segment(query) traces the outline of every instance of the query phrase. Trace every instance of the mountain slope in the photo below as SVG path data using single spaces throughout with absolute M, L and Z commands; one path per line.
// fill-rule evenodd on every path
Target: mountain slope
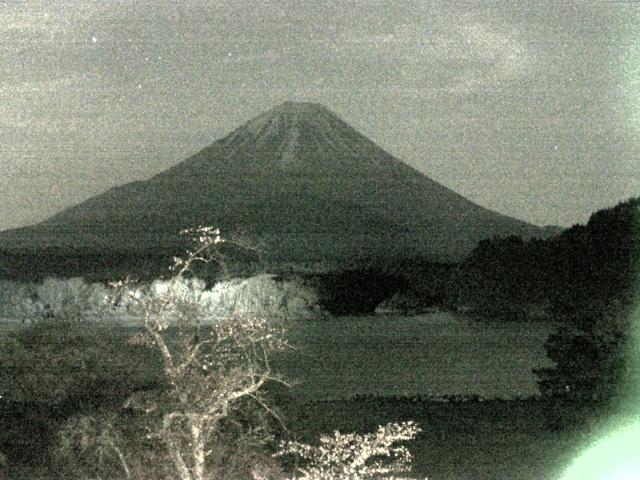
M 0 236 L 0 248 L 37 250 L 52 247 L 82 251 L 144 252 L 175 248 L 177 231 L 186 227 L 203 224 L 218 226 L 228 233 L 239 232 L 261 243 L 266 256 L 276 261 L 301 262 L 324 260 L 340 262 L 360 258 L 427 256 L 436 260 L 458 259 L 472 250 L 479 240 L 498 235 L 544 236 L 545 230 L 480 207 L 398 160 L 363 136 L 322 105 L 286 102 L 260 115 L 190 158 L 148 180 L 123 185 L 68 209 L 35 226 L 4 232 Z

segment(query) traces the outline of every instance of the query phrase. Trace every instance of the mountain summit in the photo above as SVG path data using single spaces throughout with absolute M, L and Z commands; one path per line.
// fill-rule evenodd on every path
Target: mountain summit
M 258 172 L 262 174 L 284 172 L 301 175 L 338 174 L 352 170 L 354 175 L 362 175 L 376 171 L 385 172 L 398 167 L 401 163 L 355 130 L 327 108 L 317 103 L 307 103 L 285 102 L 256 117 L 234 131 L 229 135 L 172 170 L 182 176 L 185 169 L 226 169 Z
M 147 180 L 126 184 L 65 210 L 34 226 L 0 233 L 0 248 L 7 250 L 43 250 L 54 248 L 59 251 L 144 253 L 175 249 L 177 232 L 183 228 L 198 225 L 217 225 L 227 234 L 238 232 L 262 244 L 265 256 L 275 262 L 337 262 L 422 256 L 441 261 L 459 259 L 470 252 L 479 240 L 497 235 L 544 236 L 545 230 L 481 207 L 427 177 L 394 157 L 362 135 L 324 106 L 313 103 L 285 102 L 256 117 L 190 158 Z

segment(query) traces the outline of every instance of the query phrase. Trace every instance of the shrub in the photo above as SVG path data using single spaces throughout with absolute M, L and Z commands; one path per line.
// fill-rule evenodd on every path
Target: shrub
M 0 439 L 0 446 L 14 462 L 29 463 L 43 461 L 59 426 L 70 415 L 92 415 L 97 408 L 117 409 L 132 392 L 155 387 L 161 383 L 159 356 L 154 351 L 126 343 L 126 333 L 104 324 L 60 318 L 40 320 L 34 324 L 13 332 L 0 340 L 0 406 L 3 413 L 0 417 L 0 429 L 8 434 Z
M 314 446 L 292 441 L 283 444 L 276 456 L 293 455 L 302 459 L 305 464 L 296 468 L 293 479 L 298 480 L 351 480 L 393 478 L 398 474 L 405 474 L 411 470 L 411 452 L 403 445 L 398 446 L 393 444 L 414 439 L 421 430 L 414 422 L 404 422 L 400 423 L 390 423 L 384 426 L 380 426 L 376 432 L 362 435 L 353 433 L 343 434 L 337 431 L 331 436 L 320 436 L 320 445 Z
M 109 313 L 112 309 L 110 290 L 101 283 L 87 283 L 83 278 L 60 279 L 48 278 L 38 283 L 4 281 L 0 283 L 0 314 L 5 317 L 25 321 L 31 321 L 43 318 L 59 317 L 74 318 L 96 319 Z
M 296 318 L 310 318 L 323 314 L 317 295 L 311 288 L 305 287 L 300 279 L 282 280 L 273 275 L 264 274 L 245 279 L 235 279 L 218 283 L 208 290 L 204 281 L 197 278 L 156 279 L 152 283 L 136 285 L 128 295 L 121 295 L 114 300 L 111 290 L 101 283 L 88 283 L 81 278 L 61 279 L 48 278 L 39 283 L 0 281 L 0 317 L 30 322 L 38 319 L 55 317 L 80 318 L 89 320 L 108 319 L 112 321 L 140 322 L 138 307 L 141 301 L 157 301 L 166 295 L 170 286 L 171 303 L 188 303 L 199 308 L 203 321 L 210 321 L 235 315 L 255 315 L 267 317 Z M 175 313 L 169 304 L 165 313 L 169 317 Z
M 574 311 L 572 315 L 564 317 L 564 323 L 546 340 L 545 347 L 548 355 L 556 364 L 556 368 L 536 370 L 541 391 L 546 396 L 562 396 L 583 400 L 609 400 L 620 394 L 635 359 L 627 357 L 631 330 L 630 308 L 626 308 L 615 302 L 607 304 L 598 301 L 586 303 Z
M 263 274 L 246 279 L 237 279 L 216 284 L 211 290 L 202 293 L 202 301 L 209 314 L 215 317 L 223 317 L 233 315 L 255 315 L 286 318 L 300 318 L 311 317 L 321 313 L 318 297 L 314 291 L 302 285 L 302 281 L 298 279 L 286 280 L 279 280 L 275 275 Z
M 114 478 L 132 479 L 132 468 L 125 456 L 125 452 L 131 451 L 131 446 L 123 439 L 116 426 L 118 420 L 114 415 L 108 414 L 82 415 L 71 416 L 57 433 L 56 443 L 52 453 L 54 461 L 59 470 L 67 478 L 100 478 L 105 471 Z

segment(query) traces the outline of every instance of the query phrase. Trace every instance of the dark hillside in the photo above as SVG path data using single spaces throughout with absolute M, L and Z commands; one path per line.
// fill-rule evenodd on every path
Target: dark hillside
M 632 199 L 609 209 L 604 209 L 593 214 L 586 225 L 576 225 L 551 238 L 544 240 L 538 239 L 524 240 L 515 236 L 504 237 L 481 241 L 461 266 L 459 279 L 463 300 L 478 305 L 484 303 L 498 305 L 506 302 L 517 303 L 551 301 L 558 309 L 565 305 L 582 303 L 588 301 L 630 297 L 637 278 L 640 255 L 640 199 Z
M 457 275 L 458 302 L 473 306 L 482 317 L 514 319 L 526 304 L 547 304 L 548 318 L 561 326 L 549 339 L 546 345 L 547 354 L 557 363 L 557 368 L 538 371 L 542 393 L 603 401 L 620 400 L 626 389 L 636 388 L 638 380 L 637 357 L 637 340 L 632 338 L 634 305 L 640 270 L 640 199 L 634 198 L 593 214 L 586 225 L 577 225 L 550 239 L 525 241 L 514 236 L 482 241 L 460 268 Z

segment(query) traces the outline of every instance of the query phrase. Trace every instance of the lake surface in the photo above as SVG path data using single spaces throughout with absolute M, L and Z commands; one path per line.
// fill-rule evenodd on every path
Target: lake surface
M 553 362 L 546 356 L 543 345 L 554 326 L 540 322 L 498 322 L 473 320 L 447 311 L 409 317 L 391 316 L 338 317 L 312 321 L 297 321 L 290 327 L 289 338 L 295 348 L 273 359 L 273 368 L 294 383 L 294 393 L 306 399 L 342 399 L 364 394 L 383 395 L 478 395 L 488 398 L 507 398 L 531 396 L 539 393 L 532 369 L 553 366 Z M 22 326 L 19 322 L 0 321 L 0 335 Z
M 392 316 L 342 317 L 310 322 L 297 322 L 290 335 L 296 350 L 276 359 L 273 365 L 287 378 L 297 382 L 293 391 L 307 399 L 341 399 L 360 394 L 393 395 L 478 395 L 488 398 L 509 398 L 540 394 L 531 369 L 553 366 L 553 362 L 546 356 L 543 345 L 554 326 L 538 322 L 507 322 L 475 321 L 458 314 L 442 312 L 410 317 Z

